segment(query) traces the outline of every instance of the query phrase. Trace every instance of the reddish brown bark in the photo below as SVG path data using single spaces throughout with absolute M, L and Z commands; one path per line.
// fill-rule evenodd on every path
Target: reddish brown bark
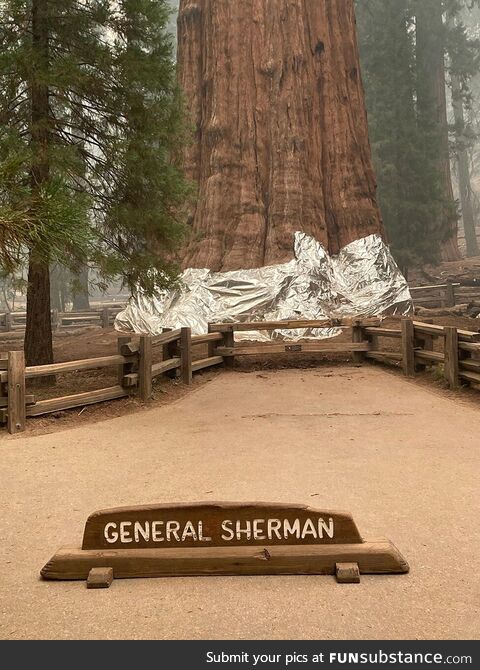
M 187 175 L 198 183 L 199 198 L 191 220 L 192 233 L 185 254 L 185 265 L 218 269 L 251 268 L 292 258 L 293 233 L 299 229 L 313 235 L 333 252 L 355 239 L 373 233 L 384 234 L 377 203 L 356 37 L 353 0 L 181 0 L 179 18 L 179 76 L 196 131 L 195 141 L 184 156 Z
M 24 348 L 27 365 L 39 365 L 53 363 L 53 348 L 51 326 L 49 262 L 34 244 L 29 251 L 29 261 L 27 295 L 27 312 Z M 41 76 L 33 76 L 30 82 L 31 130 L 31 147 L 34 158 L 30 173 L 31 190 L 35 202 L 35 196 L 41 197 L 41 191 L 49 179 L 50 170 L 49 165 L 49 90 Z M 48 4 L 40 0 L 32 0 L 32 42 L 34 50 L 45 71 L 48 64 L 49 54 L 48 23 Z M 44 384 L 56 378 L 41 378 Z

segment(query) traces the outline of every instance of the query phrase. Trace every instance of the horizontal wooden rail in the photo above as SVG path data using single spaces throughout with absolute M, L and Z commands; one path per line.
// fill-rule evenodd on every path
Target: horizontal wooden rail
M 221 333 L 230 332 L 255 331 L 290 330 L 309 328 L 308 329 L 339 327 L 337 328 L 348 328 L 357 323 L 360 326 L 375 326 L 380 325 L 381 321 L 379 318 L 371 317 L 373 318 L 332 320 L 333 319 L 311 320 L 293 320 L 261 322 L 214 323 L 209 325 L 211 329 Z
M 56 363 L 48 365 L 34 366 L 26 367 L 25 372 L 26 378 L 34 378 L 56 374 L 96 369 L 118 365 L 128 362 L 127 357 L 120 355 L 112 355 L 108 356 L 89 359 L 81 359 L 60 363 Z
M 107 401 L 124 397 L 129 393 L 120 385 L 112 387 L 91 391 L 45 400 L 37 401 L 35 405 L 27 406 L 26 411 L 26 416 L 31 417 L 72 408 Z
M 476 384 L 480 385 L 480 374 L 463 370 L 460 370 L 459 375 L 460 378 L 466 381 Z
M 426 291 L 445 290 L 451 286 L 455 287 L 459 287 L 461 283 L 453 283 L 451 284 L 442 284 L 425 286 L 409 287 L 410 293 L 415 293 L 419 292 Z
M 225 356 L 292 353 L 335 353 L 368 352 L 370 344 L 366 341 L 356 343 L 324 341 L 316 342 L 286 343 L 267 343 L 248 346 L 222 347 L 217 347 L 216 351 L 218 355 Z
M 414 320 L 413 325 L 416 332 L 431 335 L 435 337 L 444 337 L 444 326 L 423 323 Z M 480 342 L 480 333 L 458 329 L 457 332 L 459 341 L 470 342 Z
M 198 360 L 192 363 L 192 371 L 195 372 L 213 366 L 219 365 L 223 363 L 223 356 L 217 355 L 219 356 L 214 356 Z
M 181 365 L 181 357 L 173 357 L 175 358 L 168 359 L 164 361 L 154 364 L 151 369 L 152 373 L 152 377 L 155 377 L 166 372 L 179 368 Z
M 440 362 L 444 362 L 445 358 L 444 354 L 440 352 L 431 351 L 423 350 L 418 350 L 416 349 L 414 353 L 416 359 L 428 361 Z
M 202 335 L 192 336 L 191 341 L 193 345 L 200 345 L 214 342 L 223 340 L 223 334 L 219 332 L 213 332 L 208 334 Z
M 120 311 L 125 308 L 125 303 L 121 304 L 117 303 L 111 303 L 98 306 L 100 307 L 82 311 L 60 312 L 56 310 L 51 310 L 51 321 L 53 330 L 66 326 L 86 326 L 93 323 L 93 325 L 100 323 L 103 328 L 108 328 Z M 0 321 L 3 331 L 10 332 L 17 331 L 25 329 L 26 311 L 13 311 L 11 312 L 0 313 Z
M 392 329 L 380 327 L 366 327 L 365 332 L 369 335 L 373 335 L 379 337 L 384 337 L 400 339 L 401 337 L 401 331 L 399 330 Z
M 461 370 L 467 370 L 475 372 L 480 373 L 480 360 L 474 359 L 460 359 L 459 364 L 460 371 Z
M 402 354 L 398 352 L 378 351 L 369 351 L 365 354 L 367 358 L 381 362 L 387 362 L 391 361 L 395 363 L 402 360 Z
M 480 353 L 480 341 L 479 343 L 463 342 L 460 341 L 458 345 L 458 346 L 460 350 L 472 353 Z
M 152 346 L 158 346 L 168 344 L 176 341 L 180 339 L 181 333 L 181 329 L 175 329 L 177 330 L 168 331 L 161 334 L 157 336 L 151 337 Z

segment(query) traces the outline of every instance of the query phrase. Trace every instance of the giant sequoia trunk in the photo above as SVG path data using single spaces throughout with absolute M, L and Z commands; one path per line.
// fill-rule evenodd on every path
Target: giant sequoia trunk
M 373 233 L 384 233 L 377 204 L 357 46 L 353 0 L 180 0 L 178 43 L 179 76 L 196 130 L 195 141 L 184 156 L 187 175 L 199 184 L 198 201 L 191 220 L 191 235 L 184 259 L 185 265 L 221 270 L 256 267 L 292 258 L 293 234 L 297 229 L 313 235 L 333 253 L 352 240 Z

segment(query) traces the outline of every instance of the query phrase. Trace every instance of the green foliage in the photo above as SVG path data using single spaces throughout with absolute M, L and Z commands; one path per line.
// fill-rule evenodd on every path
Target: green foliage
M 377 173 L 379 201 L 392 251 L 404 269 L 416 264 L 438 260 L 442 243 L 448 238 L 452 222 L 456 217 L 455 205 L 446 195 L 444 176 L 441 169 L 442 147 L 441 129 L 436 117 L 435 101 L 428 98 L 429 84 L 426 80 L 428 73 L 421 70 L 419 57 L 416 52 L 415 3 L 408 0 L 357 0 L 357 14 L 363 79 L 365 85 L 370 134 L 374 161 Z M 432 39 L 443 39 L 439 34 Z
M 121 276 L 131 289 L 138 285 L 150 292 L 156 282 L 164 286 L 174 280 L 176 268 L 171 259 L 183 233 L 185 206 L 190 190 L 175 162 L 189 136 L 176 79 L 173 40 L 169 32 L 170 6 L 168 0 L 0 0 L 0 221 L 0 265 L 12 272 L 32 249 L 45 263 L 58 262 L 75 269 L 88 262 L 106 279 Z M 32 120 L 32 90 L 47 90 L 49 109 Z M 45 12 L 39 29 L 48 37 L 46 50 L 32 36 L 32 17 L 35 6 Z M 35 175 L 43 169 L 41 182 Z

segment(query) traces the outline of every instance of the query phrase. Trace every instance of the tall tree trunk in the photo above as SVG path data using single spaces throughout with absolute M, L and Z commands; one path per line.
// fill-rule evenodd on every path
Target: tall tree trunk
M 192 233 L 184 259 L 185 265 L 223 270 L 255 267 L 290 259 L 293 254 L 293 234 L 297 229 L 313 235 L 333 253 L 354 239 L 374 233 L 384 234 L 376 199 L 376 185 L 372 164 L 352 0 L 181 0 L 178 25 L 179 76 L 196 130 L 195 141 L 186 153 L 184 165 L 188 176 L 199 184 L 199 198 L 191 219 Z
M 48 4 L 43 0 L 32 0 L 32 45 L 35 56 L 38 60 L 40 72 L 34 74 L 30 86 L 31 122 L 30 126 L 33 157 L 30 179 L 33 207 L 36 208 L 36 199 L 40 198 L 42 190 L 49 180 L 49 92 L 44 80 L 49 60 L 48 21 Z M 43 252 L 38 247 L 32 246 L 29 251 L 29 261 L 27 295 L 27 314 L 24 346 L 27 366 L 53 363 L 53 349 L 51 325 L 49 264 Z
M 452 104 L 454 112 L 455 122 L 456 152 L 458 167 L 459 188 L 460 192 L 462 215 L 465 237 L 467 257 L 478 256 L 480 252 L 476 233 L 475 220 L 472 198 L 472 192 L 470 176 L 469 159 L 467 148 L 468 144 L 465 134 L 465 122 L 463 100 L 460 81 L 458 75 L 452 74 Z
M 446 226 L 448 235 L 442 246 L 442 259 L 446 261 L 459 260 L 461 256 L 458 246 L 458 220 L 454 217 L 455 201 L 452 184 L 449 150 L 448 124 L 446 94 L 444 25 L 443 20 L 443 3 L 439 0 L 416 0 L 416 45 L 417 69 L 419 85 L 417 90 L 419 114 L 431 119 L 436 126 L 436 135 L 434 140 L 438 154 L 438 168 L 441 174 L 446 207 L 442 226 Z
M 75 311 L 90 310 L 89 295 L 89 285 L 88 266 L 84 265 L 78 273 L 74 276 L 72 289 L 73 309 Z

